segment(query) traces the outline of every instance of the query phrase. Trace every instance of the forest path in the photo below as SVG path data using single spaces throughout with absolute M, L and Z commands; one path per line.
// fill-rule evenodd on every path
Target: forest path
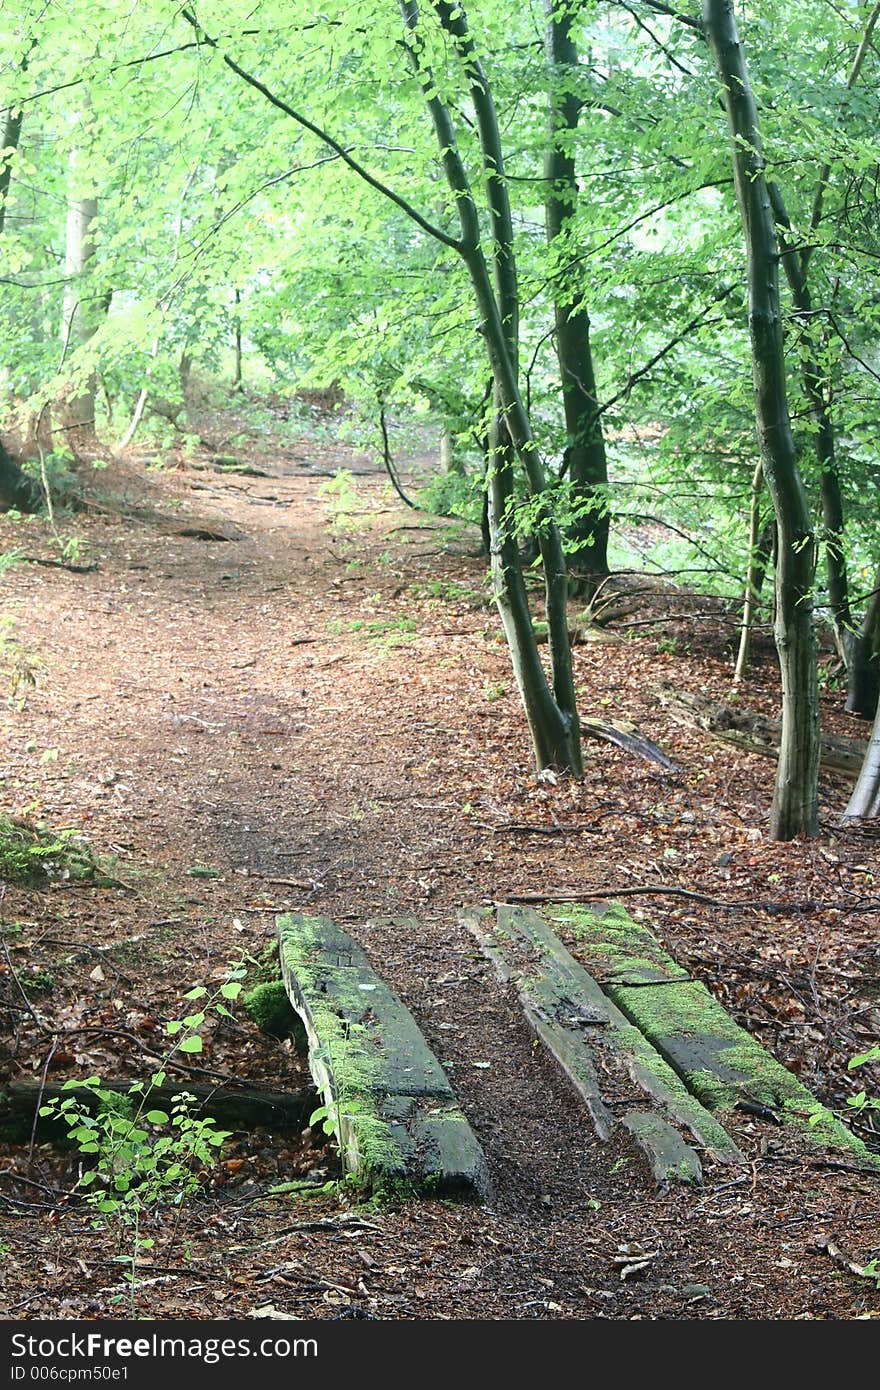
M 46 665 L 24 711 L 8 713 L 9 783 L 18 806 L 35 805 L 48 822 L 81 824 L 97 846 L 119 850 L 118 875 L 137 891 L 9 892 L 4 913 L 96 946 L 135 937 L 144 943 L 126 965 L 129 984 L 71 981 L 65 999 L 91 988 L 92 1010 L 174 1016 L 180 993 L 244 948 L 257 955 L 271 938 L 276 912 L 314 910 L 343 922 L 410 1009 L 447 1072 L 488 1159 L 495 1196 L 485 1211 L 429 1202 L 379 1210 L 345 1239 L 345 1224 L 287 1235 L 273 1254 L 333 1286 L 313 1290 L 280 1274 L 265 1286 L 278 1306 L 301 1316 L 329 1315 L 346 1300 L 376 1316 L 569 1317 L 847 1317 L 871 1304 L 871 1285 L 845 1278 L 815 1242 L 828 1233 L 866 1260 L 879 1209 L 877 1183 L 856 1173 L 804 1170 L 810 1158 L 745 1119 L 735 1137 L 757 1165 L 744 1174 L 709 1170 L 704 1191 L 659 1197 L 624 1137 L 600 1146 L 564 1080 L 533 1043 L 519 1011 L 457 920 L 457 909 L 530 889 L 591 890 L 666 879 L 679 870 L 733 899 L 749 891 L 764 847 L 751 785 L 706 793 L 706 756 L 695 737 L 673 727 L 651 729 L 684 769 L 678 778 L 605 748 L 589 761 L 584 783 L 537 784 L 472 529 L 415 515 L 390 496 L 386 480 L 341 446 L 303 442 L 294 456 L 248 455 L 273 476 L 257 478 L 184 468 L 149 475 L 151 515 L 110 511 L 77 521 L 100 568 L 85 576 L 18 565 L 6 575 L 7 604 L 21 642 Z M 652 720 L 649 681 L 673 665 L 651 644 L 575 652 L 591 710 L 613 703 L 635 720 Z M 295 1063 L 279 1048 L 217 1033 L 205 1063 L 294 1084 Z M 222 1211 L 254 1249 L 292 1222 L 290 1212 L 255 1202 L 255 1183 L 226 1186 Z M 253 1256 L 219 1253 L 231 1273 L 221 1292 L 208 1281 L 199 1296 L 208 1315 L 245 1314 L 254 1306 Z M 710 909 L 667 912 L 656 911 L 684 940 L 721 952 L 746 923 Z M 783 865 L 804 898 L 828 873 L 816 847 L 796 846 Z M 187 1231 L 199 1264 L 212 1268 L 209 1197 Z M 735 951 L 775 944 L 779 924 L 751 917 Z M 175 1285 L 156 1285 L 150 1311 L 172 1317 L 182 1307 Z M 84 1226 L 71 1217 L 57 1238 L 74 1254 Z M 740 878 L 713 867 L 731 846 L 743 865 Z M 110 473 L 113 485 L 143 502 L 141 482 Z M 80 1311 L 95 1304 L 87 1280 L 67 1301 Z M 68 1067 L 109 1065 L 98 1044 Z M 208 542 L 179 534 L 199 526 L 234 538 Z M 351 468 L 354 479 L 320 490 L 335 468 Z M 332 1194 L 317 1206 L 331 1224 L 341 1212 Z M 620 1278 L 632 1255 L 646 1256 L 636 1273 Z

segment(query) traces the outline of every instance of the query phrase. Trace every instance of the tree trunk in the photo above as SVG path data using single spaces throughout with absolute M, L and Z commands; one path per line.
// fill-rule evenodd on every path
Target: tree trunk
M 12 459 L 0 441 L 0 509 L 5 510 L 13 509 L 25 513 L 33 513 L 39 510 L 42 500 L 42 494 L 37 484 L 24 473 Z
M 815 432 L 815 448 L 819 470 L 830 614 L 838 651 L 848 670 L 853 643 L 853 622 L 850 608 L 847 567 L 844 548 L 844 525 L 843 502 L 836 456 L 834 427 L 822 371 L 813 353 L 808 351 L 801 355 L 801 375 Z M 790 221 L 779 187 L 770 184 L 769 192 L 774 215 L 780 228 L 781 260 L 797 311 L 803 317 L 805 332 L 809 333 L 813 318 L 813 302 L 805 264 L 796 248 L 789 243 Z
M 748 559 L 739 648 L 732 683 L 737 684 L 743 680 L 748 664 L 750 650 L 752 625 L 760 591 L 758 585 L 760 509 L 760 501 L 763 478 L 763 467 L 760 460 L 755 469 L 751 483 L 748 546 Z M 761 569 L 761 581 L 764 576 Z
M 880 706 L 878 706 L 871 737 L 858 780 L 841 821 L 841 825 L 853 819 L 874 818 L 880 815 Z
M 23 120 L 23 110 L 13 108 L 8 111 L 0 140 L 0 202 L 0 233 L 2 233 L 5 225 L 6 205 L 12 174 L 14 155 L 19 143 Z
M 0 143 L 0 235 L 4 230 L 6 214 L 6 206 L 12 175 L 14 156 L 19 146 L 24 114 L 23 107 L 9 106 L 7 110 Z M 27 72 L 30 54 L 37 41 L 32 38 L 30 47 L 21 62 L 20 69 L 22 74 Z
M 598 578 L 608 574 L 607 552 L 609 525 L 607 502 L 607 459 L 596 388 L 588 312 L 582 294 L 567 292 L 564 285 L 553 294 L 556 338 L 567 439 L 566 458 L 576 516 L 565 532 L 573 592 L 591 594 Z M 549 134 L 543 169 L 546 182 L 545 215 L 546 230 L 549 247 L 566 234 L 579 200 L 572 140 L 578 124 L 581 102 L 569 86 L 578 69 L 579 55 L 570 34 L 575 12 L 554 0 L 545 0 L 546 13 L 545 48 L 550 75 Z
M 853 644 L 848 674 L 848 691 L 845 709 L 869 720 L 874 717 L 880 697 L 880 571 L 875 580 L 875 592 L 871 597 L 858 634 Z
M 478 214 L 469 179 L 459 152 L 449 111 L 438 95 L 430 70 L 420 64 L 418 8 L 412 0 L 402 0 L 401 8 L 410 38 L 409 58 L 424 90 L 441 154 L 445 176 L 455 199 L 462 236 L 456 246 L 470 277 L 493 377 L 496 409 L 489 474 L 489 520 L 495 595 L 510 648 L 513 667 L 529 724 L 538 770 L 551 767 L 581 775 L 583 770 L 567 618 L 567 573 L 560 532 L 549 507 L 546 475 L 518 385 L 517 354 L 519 307 L 510 215 L 500 136 L 489 84 L 474 51 L 461 5 L 435 0 L 434 7 L 443 29 L 452 38 L 469 80 L 484 161 L 492 234 L 494 288 L 482 247 Z M 510 449 L 525 473 L 529 492 L 543 501 L 536 518 L 545 584 L 545 603 L 552 672 L 552 692 L 542 665 L 531 620 L 518 556 L 513 556 Z M 507 436 L 497 423 L 502 418 Z
M 818 824 L 819 710 L 812 597 L 815 539 L 790 424 L 778 285 L 779 250 L 766 179 L 757 112 L 736 24 L 732 0 L 702 0 L 705 30 L 720 76 L 731 136 L 734 178 L 743 224 L 749 279 L 749 315 L 757 428 L 764 474 L 774 508 L 778 530 L 775 636 L 782 681 L 782 739 L 770 819 L 772 838 L 786 841 L 799 834 L 816 835 Z
M 81 181 L 82 154 L 78 149 L 71 153 L 67 212 L 65 254 L 65 282 L 62 313 L 62 338 L 65 357 L 92 337 L 96 329 L 95 301 L 87 282 L 88 267 L 95 250 L 91 235 L 92 225 L 97 214 L 97 201 L 94 197 L 80 198 L 76 196 L 77 186 Z M 77 454 L 81 445 L 91 441 L 94 433 L 95 413 L 96 375 L 91 371 L 73 387 L 62 403 L 59 416 L 66 440 L 73 452 Z
M 235 309 L 234 314 L 234 369 L 233 388 L 239 390 L 243 389 L 242 362 L 242 348 L 241 315 L 240 311 L 241 297 L 240 291 L 237 287 L 234 292 Z

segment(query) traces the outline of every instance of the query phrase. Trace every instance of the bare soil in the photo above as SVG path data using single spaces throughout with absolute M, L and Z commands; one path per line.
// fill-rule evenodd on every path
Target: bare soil
M 219 473 L 207 456 L 133 451 L 90 483 L 91 505 L 66 523 L 86 572 L 22 561 L 3 572 L 3 611 L 15 619 L 17 677 L 1 712 L 5 813 L 83 832 L 95 853 L 113 857 L 112 880 L 5 887 L 2 904 L 5 1071 L 18 1078 L 146 1077 L 167 1046 L 164 1021 L 182 1016 L 187 989 L 221 981 L 229 962 L 271 943 L 276 913 L 309 909 L 343 922 L 415 1015 L 487 1153 L 495 1195 L 485 1209 L 437 1201 L 367 1202 L 341 1184 L 332 1144 L 258 1131 L 234 1136 L 196 1198 L 154 1216 L 132 1296 L 113 1229 L 98 1230 L 74 1187 L 75 1159 L 45 1144 L 0 1146 L 0 1310 L 5 1318 L 248 1317 L 263 1309 L 308 1319 L 848 1319 L 880 1315 L 878 1283 L 856 1271 L 880 1255 L 880 1181 L 751 1114 L 735 1118 L 731 1130 L 752 1164 L 746 1171 L 708 1167 L 703 1189 L 659 1195 L 626 1136 L 600 1145 L 564 1079 L 535 1047 L 518 1010 L 457 920 L 458 908 L 525 894 L 638 891 L 627 898 L 679 962 L 708 984 L 738 1020 L 840 1114 L 860 1086 L 880 1094 L 877 1069 L 852 1073 L 846 1063 L 880 1038 L 877 834 L 836 828 L 847 785 L 824 777 L 822 838 L 779 846 L 766 838 L 773 765 L 674 724 L 651 692 L 661 679 L 720 700 L 729 694 L 734 621 L 721 605 L 663 584 L 622 580 L 618 641 L 579 644 L 574 651 L 583 714 L 634 721 L 677 765 L 669 772 L 604 743 L 589 742 L 584 780 L 538 781 L 473 528 L 406 510 L 370 461 L 313 429 L 294 437 L 280 410 L 255 432 L 245 403 L 203 431 L 235 438 L 227 450 L 268 477 Z M 238 1009 L 234 1020 L 214 1020 L 182 1080 L 224 1076 L 296 1090 L 308 1077 L 291 1044 L 264 1037 Z M 0 546 L 57 560 L 47 523 L 0 520 Z M 776 668 L 766 642 L 741 702 L 770 715 L 778 704 Z M 822 703 L 829 731 L 864 734 L 829 688 Z M 323 496 L 319 486 L 343 467 L 353 481 Z M 295 1178 L 309 1185 L 298 1196 L 269 1190 Z

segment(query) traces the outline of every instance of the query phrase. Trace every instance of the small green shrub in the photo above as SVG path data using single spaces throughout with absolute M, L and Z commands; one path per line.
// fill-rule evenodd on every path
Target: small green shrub
M 86 879 L 95 876 L 97 867 L 85 841 L 72 829 L 64 829 L 56 833 L 0 814 L 0 878 L 7 882 L 28 885 L 44 879 Z

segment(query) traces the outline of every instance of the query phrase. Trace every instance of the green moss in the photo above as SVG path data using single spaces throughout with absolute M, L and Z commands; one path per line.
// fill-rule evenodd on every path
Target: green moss
M 242 1005 L 246 1013 L 260 1030 L 275 1038 L 295 1037 L 300 1042 L 304 1042 L 305 1034 L 302 1024 L 290 1003 L 283 981 L 279 980 L 261 982 L 242 996 Z
M 711 1111 L 731 1111 L 739 1101 L 751 1100 L 775 1110 L 813 1142 L 855 1153 L 863 1162 L 880 1165 L 851 1131 L 813 1097 L 801 1082 L 735 1022 L 701 981 L 678 981 L 682 971 L 647 928 L 633 921 L 619 902 L 595 910 L 579 905 L 547 908 L 549 920 L 567 925 L 583 949 L 591 966 L 605 967 L 604 989 L 614 1003 L 677 1072 L 689 1090 Z M 661 977 L 656 986 L 644 982 L 652 976 Z M 641 981 L 637 986 L 625 983 L 626 979 Z
M 324 1003 L 312 962 L 321 924 L 318 918 L 284 916 L 276 918 L 281 953 L 287 968 L 298 984 L 311 1020 L 310 1066 L 328 1112 L 328 1120 L 340 1147 L 343 1161 L 353 1177 L 374 1185 L 382 1172 L 405 1177 L 405 1159 L 388 1123 L 380 1116 L 374 1096 L 381 1059 L 367 1025 L 354 1021 L 364 1010 L 364 996 L 347 984 L 345 967 L 341 967 L 334 982 L 338 1003 L 327 996 Z

